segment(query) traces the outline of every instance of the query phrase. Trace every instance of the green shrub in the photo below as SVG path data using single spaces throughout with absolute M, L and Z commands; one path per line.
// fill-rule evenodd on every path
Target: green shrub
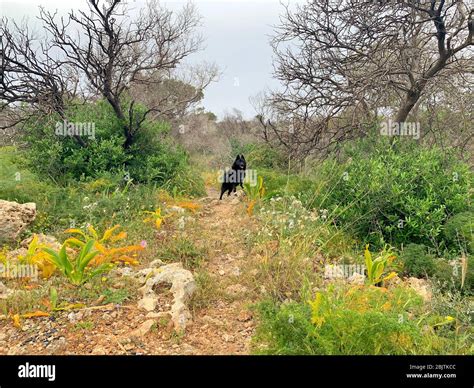
M 73 180 L 97 179 L 104 174 L 120 175 L 134 181 L 143 183 L 154 182 L 162 184 L 173 178 L 178 172 L 187 169 L 187 156 L 184 150 L 172 142 L 168 135 L 170 129 L 168 124 L 161 122 L 145 121 L 140 130 L 135 136 L 132 146 L 127 149 L 123 146 L 125 139 L 123 135 L 123 126 L 113 113 L 110 105 L 101 100 L 97 102 L 71 106 L 66 113 L 69 122 L 76 123 L 94 123 L 95 134 L 93 138 L 87 135 L 80 136 L 86 146 L 81 145 L 73 136 L 56 135 L 56 125 L 63 122 L 53 115 L 40 120 L 34 119 L 27 123 L 25 127 L 25 139 L 29 150 L 24 155 L 28 163 L 29 167 L 43 177 L 52 177 L 56 182 L 64 183 Z
M 315 193 L 317 185 L 315 181 L 309 178 L 306 178 L 300 175 L 292 173 L 288 174 L 283 170 L 278 170 L 260 169 L 259 174 L 265 179 L 265 197 L 269 198 L 277 196 L 294 196 L 299 199 L 300 199 L 306 204 L 310 201 L 306 200 Z
M 458 260 L 454 263 L 450 263 L 444 259 L 438 259 L 435 263 L 435 269 L 433 276 L 435 282 L 440 289 L 449 292 L 460 292 L 466 295 L 474 295 L 474 267 L 472 258 L 468 258 L 468 263 L 466 276 L 463 289 L 461 288 L 462 280 L 462 273 L 460 261 Z
M 163 188 L 177 195 L 203 195 L 204 183 L 199 173 L 188 167 L 179 170 L 170 178 L 160 185 L 156 183 L 142 184 L 136 184 L 132 181 L 127 183 L 122 174 L 115 174 L 111 172 L 105 172 L 96 178 L 78 182 L 70 181 L 60 185 L 47 178 L 41 177 L 27 169 L 21 162 L 20 152 L 12 147 L 2 147 L 0 151 L 0 198 L 21 203 L 32 202 L 37 203 L 37 216 L 34 222 L 27 232 L 56 234 L 70 227 L 82 227 L 88 224 L 93 224 L 102 229 L 118 224 L 124 225 L 133 223 L 132 234 L 142 223 L 142 211 L 147 210 L 154 210 L 157 205 L 159 191 Z M 145 231 L 139 228 L 139 234 Z
M 285 171 L 288 166 L 288 160 L 283 154 L 276 149 L 271 147 L 267 144 L 262 142 L 260 143 L 251 143 L 243 144 L 236 138 L 230 139 L 232 157 L 238 154 L 243 154 L 249 164 L 248 168 L 259 169 L 276 169 Z
M 443 232 L 445 240 L 453 246 L 459 246 L 466 251 L 474 253 L 474 212 L 470 211 L 466 211 L 453 216 L 445 223 Z
M 329 355 L 357 355 L 434 354 L 469 353 L 467 342 L 461 348 L 455 339 L 456 328 L 451 325 L 446 328 L 447 332 L 436 332 L 435 328 L 453 321 L 453 317 L 444 317 L 437 314 L 428 315 L 424 311 L 421 299 L 409 289 L 401 287 L 387 290 L 376 287 L 362 287 L 332 286 L 318 293 L 312 302 L 290 302 L 279 304 L 272 301 L 264 301 L 257 307 L 259 323 L 254 341 L 254 352 L 268 354 Z
M 400 144 L 396 147 L 391 147 L 381 139 L 368 153 L 359 152 L 364 142 L 347 152 L 348 158 L 347 162 L 327 161 L 323 166 L 322 171 L 326 177 L 327 182 L 313 202 L 313 206 L 328 209 L 339 224 L 348 226 L 362 241 L 381 246 L 386 242 L 396 246 L 411 243 L 424 244 L 430 247 L 452 243 L 443 239 L 442 228 L 449 216 L 469 210 L 470 196 L 473 175 L 468 166 L 454 157 L 437 148 L 424 148 L 414 143 Z
M 96 241 L 90 239 L 72 259 L 66 251 L 66 244 L 63 244 L 59 252 L 49 248 L 43 248 L 44 251 L 49 254 L 51 260 L 59 270 L 68 280 L 72 285 L 79 286 L 96 276 L 108 271 L 113 267 L 109 262 L 98 266 L 92 269 L 89 264 L 99 252 L 93 249 Z
M 434 256 L 428 253 L 427 247 L 421 244 L 415 244 L 411 243 L 404 247 L 400 255 L 401 260 L 403 264 L 404 273 L 409 276 L 419 277 L 431 277 L 435 273 L 436 267 Z

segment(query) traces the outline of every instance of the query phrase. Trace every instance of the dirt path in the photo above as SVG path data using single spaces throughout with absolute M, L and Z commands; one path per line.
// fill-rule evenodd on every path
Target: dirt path
M 194 226 L 187 228 L 183 231 L 195 244 L 206 248 L 207 256 L 200 269 L 194 272 L 195 277 L 204 276 L 208 284 L 203 294 L 197 293 L 197 305 L 193 309 L 193 324 L 189 326 L 184 334 L 176 334 L 168 323 L 157 322 L 151 330 L 138 338 L 130 335 L 147 320 L 146 313 L 138 308 L 135 300 L 126 304 L 81 311 L 61 312 L 54 317 L 25 320 L 20 330 L 9 322 L 0 320 L 0 354 L 187 354 L 191 355 L 204 354 L 248 354 L 250 342 L 254 329 L 254 321 L 249 307 L 253 304 L 252 289 L 249 248 L 245 244 L 245 234 L 251 232 L 255 226 L 245 212 L 245 204 L 237 197 L 233 196 L 218 200 L 219 192 L 213 188 L 208 188 L 208 196 L 199 200 L 202 207 L 195 217 Z
M 243 233 L 251 231 L 253 226 L 246 215 L 244 206 L 236 196 L 226 197 L 222 201 L 216 200 L 220 194 L 215 188 L 208 188 L 208 197 L 203 199 L 204 207 L 199 223 L 202 235 L 205 239 L 209 253 L 208 260 L 204 268 L 214 280 L 218 297 L 210 306 L 197 312 L 194 318 L 194 323 L 187 334 L 184 341 L 193 345 L 199 354 L 247 354 L 254 327 L 252 316 L 249 307 L 252 303 L 250 286 L 247 284 L 250 261 L 243 240 Z

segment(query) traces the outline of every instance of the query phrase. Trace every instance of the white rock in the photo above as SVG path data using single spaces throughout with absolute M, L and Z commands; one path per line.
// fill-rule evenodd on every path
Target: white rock
M 74 312 L 70 312 L 67 316 L 68 320 L 72 323 L 75 323 L 77 319 L 76 314 Z
M 358 285 L 363 285 L 365 282 L 365 276 L 359 273 L 355 272 L 348 278 L 348 282 L 351 284 Z
M 20 235 L 34 220 L 36 216 L 36 204 L 32 203 L 18 204 L 20 203 L 0 200 L 0 242 L 13 242 L 17 240 Z
M 420 279 L 413 277 L 411 277 L 407 279 L 407 281 L 408 285 L 418 294 L 422 297 L 425 302 L 429 302 L 430 301 L 432 297 L 432 293 L 431 288 L 428 281 L 424 279 Z
M 143 297 L 139 302 L 139 307 L 143 308 L 148 311 L 153 311 L 156 307 L 157 301 L 157 297 L 153 288 L 157 285 L 163 283 L 172 285 L 170 291 L 173 295 L 173 302 L 170 312 L 173 323 L 176 329 L 180 330 L 184 330 L 187 325 L 191 323 L 191 314 L 186 306 L 186 303 L 192 295 L 196 289 L 196 284 L 191 272 L 183 268 L 181 263 L 173 263 L 161 267 L 157 269 L 153 269 L 152 275 L 147 279 L 145 284 L 140 289 Z M 154 303 L 151 302 L 153 299 Z
M 149 319 L 144 322 L 136 329 L 130 334 L 130 336 L 135 337 L 142 337 L 149 333 L 154 325 L 156 323 L 154 319 Z
M 158 259 L 154 260 L 148 265 L 152 268 L 158 268 L 164 265 L 165 264 L 162 260 Z
M 155 310 L 155 309 L 157 305 L 157 301 L 156 297 L 152 296 L 147 296 L 138 301 L 138 307 L 150 312 Z
M 0 299 L 6 299 L 13 291 L 9 289 L 1 282 L 0 283 Z
M 36 234 L 38 241 L 39 244 L 44 244 L 56 250 L 58 250 L 62 247 L 58 240 L 54 236 L 42 234 L 40 233 L 41 234 Z M 28 248 L 29 244 L 30 244 L 34 237 L 33 235 L 21 241 L 20 246 L 24 248 Z
M 153 312 L 153 311 L 146 314 L 146 318 L 156 319 L 163 318 L 171 318 L 171 316 L 170 312 Z

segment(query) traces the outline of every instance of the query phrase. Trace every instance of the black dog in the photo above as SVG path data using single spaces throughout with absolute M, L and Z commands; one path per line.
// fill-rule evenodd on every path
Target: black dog
M 228 197 L 233 191 L 235 194 L 238 184 L 243 188 L 243 183 L 245 176 L 246 165 L 246 161 L 243 155 L 239 154 L 236 158 L 230 170 L 226 171 L 223 176 L 223 180 L 221 188 L 220 201 L 224 193 L 228 190 Z

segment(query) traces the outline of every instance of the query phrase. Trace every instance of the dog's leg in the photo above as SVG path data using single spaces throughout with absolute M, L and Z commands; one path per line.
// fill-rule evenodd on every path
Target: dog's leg
M 221 190 L 221 192 L 219 200 L 222 200 L 222 197 L 226 190 L 222 187 Z

